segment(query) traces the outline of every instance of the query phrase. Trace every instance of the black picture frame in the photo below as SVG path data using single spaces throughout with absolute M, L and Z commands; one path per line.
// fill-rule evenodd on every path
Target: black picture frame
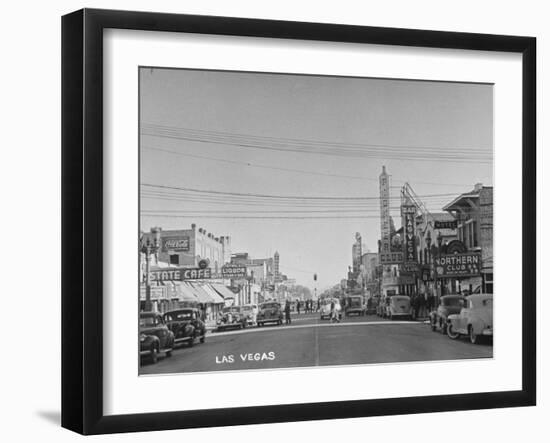
M 525 406 L 536 405 L 536 84 L 536 38 L 525 37 L 417 30 L 221 17 L 84 9 L 62 17 L 62 426 L 83 434 L 96 434 L 311 420 Z M 108 416 L 103 413 L 103 345 L 102 341 L 103 307 L 102 291 L 103 279 L 103 111 L 103 31 L 108 28 L 308 40 L 435 48 L 447 48 L 518 53 L 522 55 L 522 152 L 523 166 L 522 301 L 522 389 L 514 391 L 299 404 L 292 404 Z

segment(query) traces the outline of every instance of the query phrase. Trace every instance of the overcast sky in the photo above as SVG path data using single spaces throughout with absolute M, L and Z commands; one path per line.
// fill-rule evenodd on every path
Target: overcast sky
M 193 222 L 217 236 L 231 235 L 233 252 L 247 252 L 258 258 L 280 253 L 281 271 L 313 289 L 313 273 L 319 274 L 318 291 L 345 279 L 355 232 L 360 232 L 367 248 L 375 252 L 380 234 L 378 177 L 384 164 L 392 178 L 392 207 L 398 207 L 399 187 L 407 180 L 431 211 L 437 211 L 454 196 L 471 189 L 475 183 L 492 184 L 493 120 L 493 89 L 491 85 L 297 75 L 142 68 L 140 72 L 141 178 L 141 187 L 141 230 L 160 225 L 164 229 L 188 228 Z M 400 226 L 399 210 L 394 209 L 394 221 Z

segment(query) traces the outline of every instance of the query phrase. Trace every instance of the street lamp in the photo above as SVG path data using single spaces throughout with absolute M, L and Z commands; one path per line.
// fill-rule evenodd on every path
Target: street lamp
M 161 228 L 155 227 L 151 228 L 151 232 L 153 239 L 151 243 L 151 236 L 148 235 L 144 240 L 144 235 L 141 236 L 140 241 L 140 249 L 141 253 L 145 254 L 146 270 L 145 269 L 146 283 L 146 290 L 145 311 L 151 311 L 152 309 L 151 295 L 150 278 L 150 258 L 152 254 L 156 254 L 160 246 L 160 242 Z

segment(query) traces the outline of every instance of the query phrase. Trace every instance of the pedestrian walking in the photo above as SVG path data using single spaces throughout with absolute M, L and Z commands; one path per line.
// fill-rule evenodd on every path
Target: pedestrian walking
M 291 324 L 291 311 L 290 304 L 287 300 L 284 311 L 285 313 L 285 324 Z
M 300 312 L 301 304 L 299 300 L 297 303 L 296 310 L 297 308 L 297 313 L 300 314 Z
M 419 315 L 419 300 L 418 295 L 414 294 L 412 297 L 411 301 L 411 305 L 413 313 L 413 318 L 414 320 L 418 319 Z
M 339 324 L 340 320 L 338 317 L 338 312 L 334 301 L 332 301 L 331 304 L 330 308 L 331 316 L 331 322 L 337 321 Z
M 418 303 L 419 307 L 418 309 L 419 311 L 419 315 L 421 318 L 425 318 L 428 316 L 426 312 L 426 299 L 424 294 L 421 294 L 418 299 Z

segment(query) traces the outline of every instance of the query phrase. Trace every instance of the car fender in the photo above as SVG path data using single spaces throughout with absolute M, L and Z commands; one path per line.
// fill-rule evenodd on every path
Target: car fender
M 157 348 L 160 349 L 160 339 L 155 335 L 149 335 L 147 334 L 145 339 L 142 343 L 141 341 L 141 345 L 147 348 L 150 348 L 153 343 L 156 344 Z
M 451 325 L 452 326 L 456 326 L 457 323 L 459 318 L 459 315 L 455 314 L 452 314 L 448 316 L 446 320 L 446 323 Z
M 475 318 L 471 318 L 469 322 L 469 326 L 473 328 L 474 333 L 478 335 L 482 333 L 485 326 L 483 321 L 482 321 L 478 318 L 473 317 Z

